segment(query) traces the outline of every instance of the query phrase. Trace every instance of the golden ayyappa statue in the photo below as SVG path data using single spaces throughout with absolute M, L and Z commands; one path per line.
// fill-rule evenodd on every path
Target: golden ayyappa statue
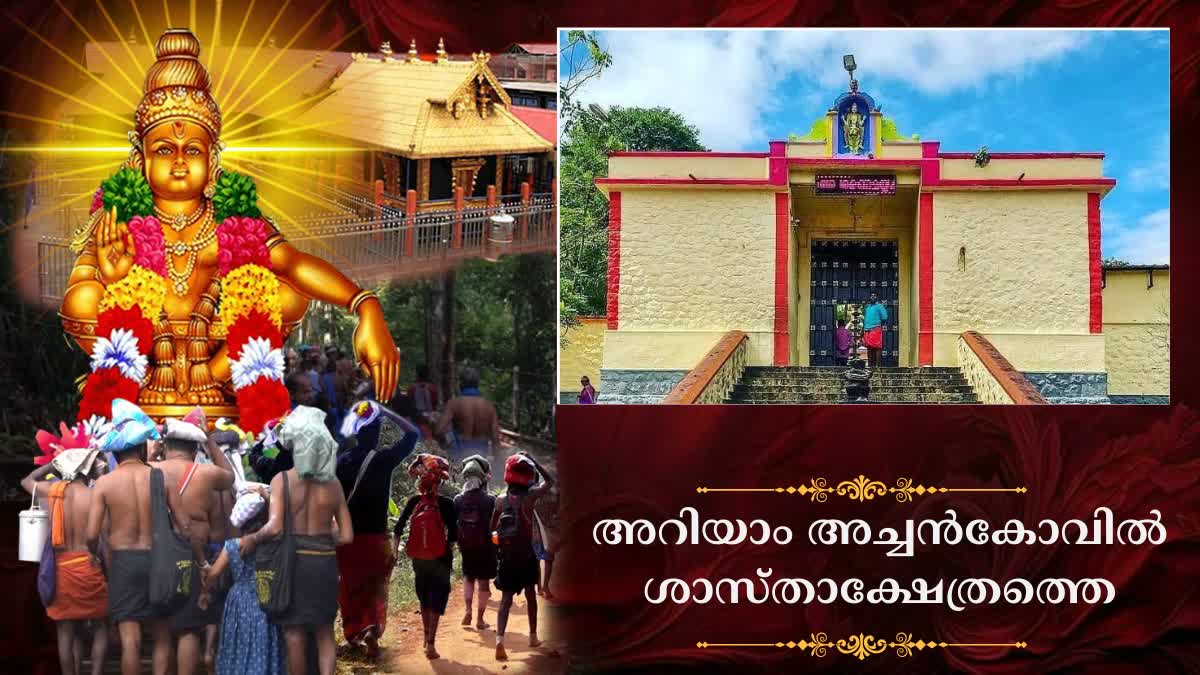
M 230 359 L 216 314 L 221 310 L 222 283 L 218 274 L 219 252 L 213 194 L 222 172 L 219 165 L 221 112 L 212 95 L 209 75 L 199 60 L 200 43 L 189 30 L 172 28 L 162 35 L 155 46 L 156 60 L 146 75 L 143 97 L 135 113 L 132 150 L 124 166 L 141 174 L 149 186 L 165 246 L 165 290 L 160 320 L 154 322 L 154 348 L 148 352 L 137 400 L 151 416 L 174 414 L 198 404 L 228 415 L 233 399 Z M 375 295 L 360 288 L 326 261 L 296 250 L 271 223 L 266 238 L 270 273 L 279 279 L 280 327 L 284 337 L 300 322 L 311 298 L 346 308 L 359 318 L 352 342 L 356 358 L 375 383 L 377 395 L 385 400 L 398 383 L 400 358 Z M 59 312 L 66 332 L 89 353 L 97 339 L 97 319 L 106 287 L 123 280 L 134 266 L 135 244 L 126 222 L 117 222 L 117 209 L 100 208 L 77 234 L 74 243 L 79 253 Z

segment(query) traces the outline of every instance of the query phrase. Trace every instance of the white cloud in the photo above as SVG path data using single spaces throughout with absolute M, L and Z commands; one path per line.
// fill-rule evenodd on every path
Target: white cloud
M 1155 143 L 1152 154 L 1144 163 L 1136 165 L 1128 171 L 1126 184 L 1135 191 L 1166 190 L 1170 188 L 1170 153 L 1169 134 L 1163 134 L 1161 138 Z
M 604 31 L 600 39 L 613 56 L 613 66 L 579 93 L 582 101 L 629 106 L 666 106 L 678 112 L 700 129 L 702 141 L 713 149 L 730 150 L 765 146 L 765 113 L 815 101 L 818 105 L 795 112 L 800 116 L 795 131 L 801 134 L 846 85 L 841 55 L 853 52 L 864 91 L 879 92 L 888 81 L 902 81 L 922 92 L 937 95 L 986 86 L 995 77 L 1024 77 L 1031 69 L 1082 47 L 1092 35 L 1082 31 L 851 30 L 645 31 Z M 798 91 L 782 89 L 788 77 L 800 82 Z
M 1119 218 L 1102 217 L 1104 256 L 1118 258 L 1134 264 L 1169 264 L 1170 222 L 1169 208 L 1164 208 L 1149 213 L 1141 217 L 1134 226 L 1124 226 Z

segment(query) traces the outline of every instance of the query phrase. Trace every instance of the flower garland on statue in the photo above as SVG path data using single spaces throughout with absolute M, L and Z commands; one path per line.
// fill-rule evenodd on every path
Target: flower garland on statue
M 98 217 L 95 211 L 117 209 L 117 222 L 126 222 L 129 234 L 127 240 L 135 250 L 133 264 L 125 277 L 107 286 L 99 302 L 96 331 L 97 338 L 92 350 L 89 373 L 84 384 L 78 415 L 79 422 L 110 416 L 112 400 L 116 398 L 135 400 L 147 370 L 149 353 L 153 343 L 153 327 L 161 313 L 166 292 L 166 261 L 165 244 L 158 219 L 153 214 L 152 194 L 143 176 L 135 170 L 124 168 L 103 183 L 92 201 L 92 217 Z
M 222 294 L 219 311 L 219 322 L 225 329 L 232 379 L 239 411 L 239 427 L 255 434 L 259 433 L 266 423 L 282 416 L 290 409 L 290 400 L 283 382 L 284 368 L 280 283 L 271 270 L 266 241 L 272 230 L 258 210 L 255 184 L 249 177 L 233 172 L 224 172 L 218 180 L 213 200 L 215 216 L 220 223 L 217 230 L 219 248 L 218 273 L 222 279 Z
M 223 279 L 218 321 L 224 327 L 241 427 L 256 434 L 267 421 L 281 417 L 291 408 L 283 381 L 282 310 L 278 280 L 271 271 L 266 241 L 272 230 L 259 212 L 255 185 L 248 176 L 227 171 L 219 177 L 213 199 L 219 249 L 218 274 Z M 154 326 L 162 312 L 167 288 L 166 245 L 160 222 L 153 214 L 153 196 L 142 173 L 125 167 L 102 183 L 93 200 L 92 211 L 117 209 L 117 222 L 126 222 L 134 254 L 133 266 L 124 278 L 107 286 L 99 304 L 96 339 L 77 419 L 108 418 L 114 398 L 135 401 L 146 374 L 154 337 Z

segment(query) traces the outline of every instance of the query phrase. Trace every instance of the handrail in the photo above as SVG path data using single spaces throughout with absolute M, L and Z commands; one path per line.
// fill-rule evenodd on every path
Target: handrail
M 735 330 L 726 333 L 701 360 L 675 387 L 660 403 L 665 404 L 696 404 L 706 394 L 708 389 L 740 350 L 744 349 L 749 339 L 745 332 Z M 719 392 L 721 399 L 729 392 Z
M 998 350 L 989 340 L 976 331 L 966 331 L 959 336 L 962 341 L 979 360 L 990 376 L 1002 389 L 1014 404 L 1047 404 L 1048 402 L 1022 372 L 1016 369 Z

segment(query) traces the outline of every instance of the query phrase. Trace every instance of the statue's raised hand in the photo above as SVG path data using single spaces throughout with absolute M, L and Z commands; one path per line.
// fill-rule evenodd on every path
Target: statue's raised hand
M 359 322 L 353 337 L 353 345 L 356 358 L 365 373 L 373 380 L 376 400 L 385 403 L 392 398 L 399 381 L 400 355 L 390 334 L 387 323 L 378 300 L 370 299 L 361 303 L 358 309 Z
M 118 222 L 116 205 L 110 211 L 106 211 L 97 227 L 96 234 L 98 265 L 102 282 L 107 285 L 123 279 L 132 267 L 134 258 L 134 246 L 132 237 L 128 230 L 126 223 Z

